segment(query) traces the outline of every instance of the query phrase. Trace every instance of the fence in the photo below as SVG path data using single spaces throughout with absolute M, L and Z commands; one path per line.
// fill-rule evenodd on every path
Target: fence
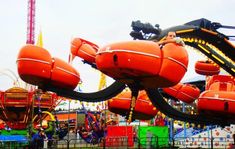
M 234 143 L 233 140 L 233 138 L 221 137 L 212 137 L 214 138 L 206 137 L 192 137 L 190 138 L 178 138 L 172 142 L 171 143 L 171 144 L 180 148 L 213 148 L 226 149 Z
M 21 149 L 28 148 L 29 144 L 29 141 L 28 140 L 18 141 L 11 141 L 3 140 L 5 141 L 0 141 L 0 149 Z
M 94 144 L 88 143 L 81 139 L 74 139 L 66 140 L 68 139 L 60 140 L 44 140 L 43 148 L 50 149 L 65 149 L 69 148 L 73 149 L 86 148 L 92 148 L 96 149 L 107 148 L 115 148 L 115 149 L 119 148 L 121 149 L 126 148 L 130 149 L 135 148 L 143 149 L 147 148 L 152 149 L 152 148 L 156 149 L 171 148 L 216 148 L 225 149 L 232 145 L 233 141 L 231 138 L 216 138 L 216 137 L 211 140 L 210 138 L 204 139 L 206 138 L 177 138 L 177 140 L 173 140 L 172 142 L 169 142 L 169 138 L 156 137 L 146 138 L 135 138 L 134 143 L 133 145 L 128 144 L 128 138 L 126 137 L 110 137 L 104 139 L 98 144 Z M 30 140 L 18 141 L 10 141 L 4 140 L 6 141 L 0 141 L 0 149 L 25 149 L 34 148 L 32 147 L 32 143 Z M 38 145 L 37 143 L 36 146 Z

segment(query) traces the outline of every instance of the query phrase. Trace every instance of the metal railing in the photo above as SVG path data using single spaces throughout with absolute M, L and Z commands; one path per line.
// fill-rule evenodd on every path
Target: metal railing
M 28 147 L 29 145 L 29 141 L 28 140 L 20 141 L 14 141 L 10 140 L 12 141 L 5 140 L 4 141 L 0 141 L 0 149 L 23 149 Z
M 212 137 L 214 138 L 208 137 L 192 137 L 190 138 L 178 138 L 173 141 L 172 144 L 174 144 L 174 146 L 176 146 L 180 148 L 213 148 L 226 149 L 234 143 L 233 140 L 233 138 L 223 137 Z
M 83 139 L 65 139 L 61 140 L 51 139 L 46 139 L 42 141 L 44 142 L 32 142 L 31 140 L 17 141 L 11 141 L 3 140 L 5 141 L 0 141 L 0 149 L 28 149 L 33 148 L 31 149 L 39 148 L 50 149 L 66 149 L 70 148 L 75 149 L 84 148 L 92 148 L 96 149 L 107 148 L 119 148 L 121 149 L 126 148 L 130 149 L 134 148 L 145 149 L 150 149 L 155 148 L 153 149 L 172 148 L 214 148 L 225 149 L 232 145 L 234 143 L 232 138 L 218 137 L 213 137 L 213 139 L 207 138 L 197 137 L 199 138 L 177 138 L 177 140 L 169 141 L 172 139 L 161 137 L 156 137 L 156 136 L 148 138 L 129 138 L 125 136 L 121 137 L 105 137 L 107 138 L 101 140 L 99 144 L 93 144 L 85 142 Z

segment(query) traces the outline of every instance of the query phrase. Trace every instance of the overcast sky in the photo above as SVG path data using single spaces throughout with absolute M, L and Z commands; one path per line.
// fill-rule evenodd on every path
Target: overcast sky
M 183 24 L 192 20 L 202 18 L 206 18 L 213 21 L 228 25 L 235 25 L 234 19 L 235 9 L 234 10 L 235 1 L 229 0 L 199 0 L 195 1 L 185 0 L 179 0 L 177 1 L 171 0 L 89 0 L 36 0 L 36 27 L 35 34 L 39 34 L 39 29 L 41 28 L 43 34 L 44 44 L 44 48 L 48 49 L 53 56 L 58 57 L 67 61 L 69 52 L 71 37 L 80 37 L 91 41 L 101 46 L 109 43 L 126 40 L 133 40 L 129 35 L 131 28 L 131 22 L 137 20 L 154 24 L 159 24 L 162 29 L 173 26 Z M 13 71 L 17 74 L 16 65 L 16 60 L 19 49 L 26 43 L 27 13 L 27 0 L 1 0 L 0 11 L 0 17 L 1 21 L 0 26 L 0 48 L 1 52 L 0 57 L 0 69 L 9 69 Z M 84 83 L 84 90 L 88 90 L 91 88 L 96 89 L 99 75 L 95 70 L 90 70 L 89 67 L 82 65 L 78 59 L 73 64 L 78 70 L 80 73 Z M 12 85 L 12 80 L 5 75 L 0 75 L 0 90 L 4 90 L 10 88 Z M 186 77 L 192 76 L 195 73 L 189 69 L 189 71 Z M 230 33 L 234 35 L 234 31 Z

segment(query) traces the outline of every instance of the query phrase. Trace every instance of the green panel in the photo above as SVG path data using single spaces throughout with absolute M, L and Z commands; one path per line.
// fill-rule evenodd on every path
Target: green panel
M 27 131 L 29 130 L 13 130 L 13 129 L 9 131 L 10 130 L 6 130 L 4 129 L 2 130 L 1 131 L 1 135 L 27 135 Z
M 169 141 L 169 136 L 168 127 L 166 126 L 140 126 L 139 128 L 138 135 L 140 139 L 140 145 L 143 147 L 151 147 L 153 148 L 159 146 L 159 147 L 163 146 L 167 146 Z

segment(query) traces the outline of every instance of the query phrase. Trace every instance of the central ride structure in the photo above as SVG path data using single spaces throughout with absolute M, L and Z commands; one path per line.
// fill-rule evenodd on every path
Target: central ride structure
M 95 102 L 109 99 L 115 96 L 123 90 L 127 86 L 132 90 L 132 96 L 136 99 L 139 90 L 145 89 L 152 103 L 161 111 L 167 115 L 175 119 L 196 123 L 211 124 L 227 125 L 235 122 L 235 119 L 224 119 L 223 117 L 207 118 L 203 115 L 192 115 L 183 113 L 171 107 L 163 98 L 158 89 L 164 87 L 169 87 L 177 84 L 182 78 L 187 70 L 188 58 L 184 48 L 176 44 L 168 44 L 164 46 L 162 50 L 152 41 L 144 36 L 140 39 L 150 41 L 134 41 L 122 42 L 111 44 L 99 49 L 97 53 L 95 66 L 104 73 L 112 77 L 117 81 L 103 90 L 92 93 L 81 93 L 74 91 L 70 84 L 66 88 L 66 82 L 60 77 L 55 77 L 59 80 L 54 81 L 50 74 L 47 78 L 47 83 L 33 82 L 28 78 L 23 76 L 35 76 L 35 73 L 27 72 L 23 71 L 28 62 L 19 61 L 23 58 L 27 59 L 28 57 L 21 57 L 23 54 L 19 54 L 18 59 L 18 71 L 22 79 L 27 82 L 33 83 L 42 89 L 56 92 L 58 95 L 89 102 Z M 187 45 L 193 46 L 208 57 L 233 76 L 234 76 L 234 47 L 228 40 L 226 36 L 216 31 L 214 28 L 210 27 L 195 23 L 193 21 L 183 25 L 177 26 L 164 30 L 158 32 L 154 32 L 155 36 L 154 39 L 163 40 L 169 31 L 175 31 L 177 35 L 183 39 Z M 149 32 L 149 30 L 139 28 L 138 31 Z M 173 53 L 180 50 L 181 55 L 175 54 Z M 50 65 L 48 70 L 53 70 L 52 65 Z M 210 21 L 202 20 L 210 25 Z M 87 42 L 81 42 L 81 44 L 91 44 Z M 23 47 L 20 53 L 21 53 L 25 50 L 28 51 Z M 64 67 L 67 72 L 71 69 Z M 57 82 L 63 82 L 63 86 Z M 40 62 L 40 58 L 35 61 Z M 139 33 L 137 38 L 141 37 Z M 42 68 L 38 68 L 42 70 L 45 70 Z M 79 49 L 82 46 L 78 46 Z

